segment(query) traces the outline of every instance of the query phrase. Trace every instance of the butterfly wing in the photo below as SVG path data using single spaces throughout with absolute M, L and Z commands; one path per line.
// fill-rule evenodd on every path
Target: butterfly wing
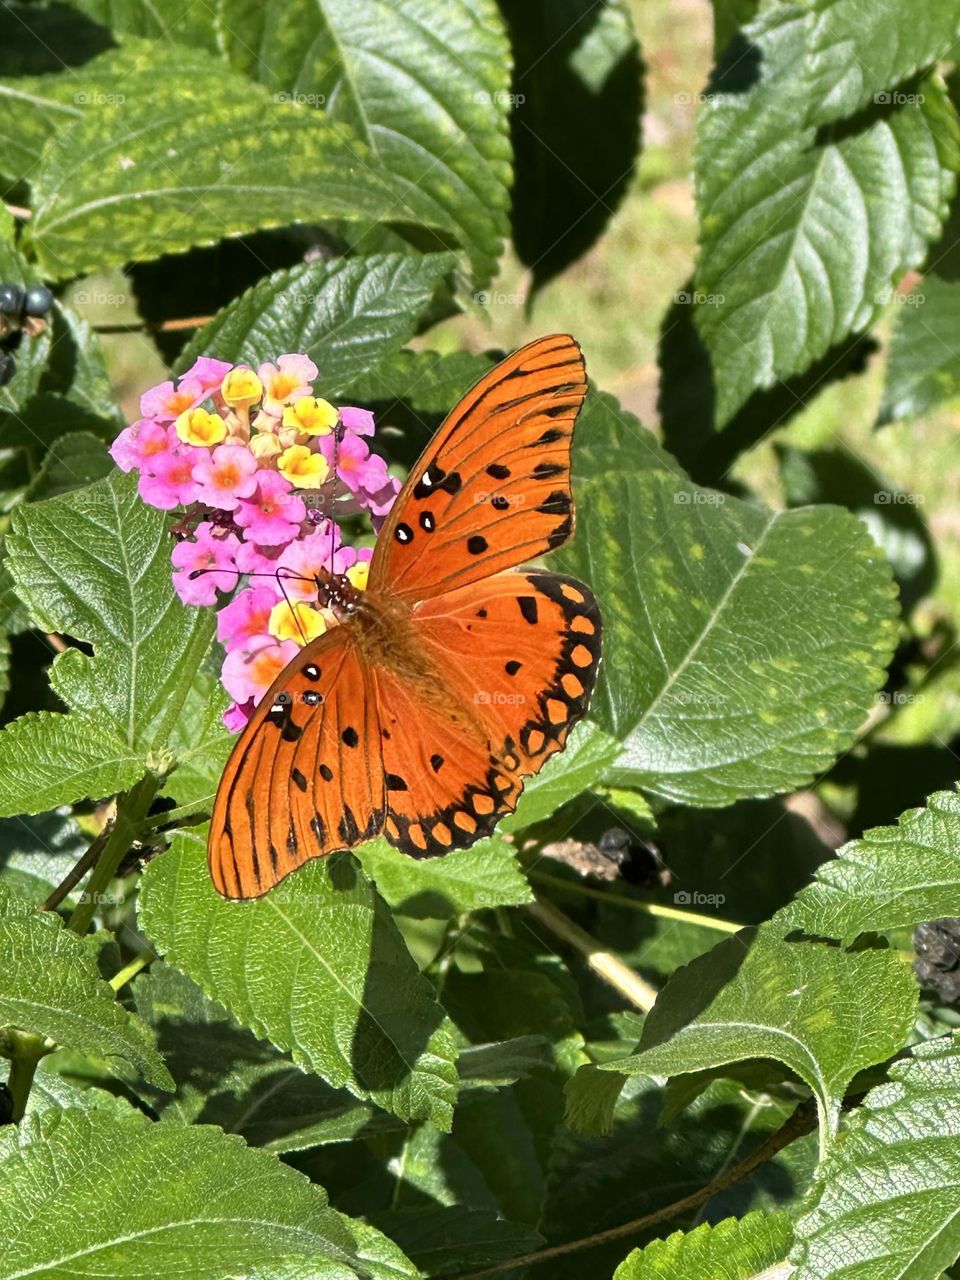
M 468 392 L 442 425 L 410 475 L 380 533 L 370 569 L 370 588 L 416 601 L 447 592 L 517 566 L 562 544 L 573 529 L 570 460 L 573 425 L 586 391 L 585 365 L 578 344 L 568 335 L 555 335 L 531 343 L 504 360 Z
M 438 675 L 429 686 L 383 667 L 376 670 L 386 788 L 385 836 L 401 851 L 419 857 L 437 855 L 471 844 L 516 807 L 525 777 L 538 771 L 549 756 L 563 747 L 570 728 L 583 716 L 595 682 L 600 652 L 601 616 L 592 594 L 582 583 L 562 575 L 536 570 L 503 574 L 427 600 L 413 609 L 413 630 L 418 650 Z
M 380 831 L 384 817 L 384 786 L 376 692 L 371 687 L 370 674 L 357 651 L 350 627 L 341 625 L 304 647 L 267 692 L 235 745 L 218 789 L 210 826 L 207 858 L 215 887 L 227 898 L 259 897 L 309 859 L 361 843 Z

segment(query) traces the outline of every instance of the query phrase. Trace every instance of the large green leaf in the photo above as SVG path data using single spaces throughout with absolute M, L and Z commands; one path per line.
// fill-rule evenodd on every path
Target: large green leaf
M 821 865 L 815 881 L 777 916 L 785 925 L 801 929 L 808 934 L 851 941 L 862 932 L 887 930 L 945 916 L 960 916 L 960 794 L 939 791 L 928 798 L 926 807 L 906 811 L 894 826 L 878 827 L 843 846 L 836 857 Z
M 783 4 L 745 29 L 743 41 L 732 41 L 699 114 L 696 160 L 697 198 L 703 236 L 697 270 L 695 319 L 713 361 L 719 423 L 727 422 L 754 391 L 801 373 L 849 334 L 861 331 L 874 320 L 903 271 L 921 264 L 928 245 L 938 236 L 958 167 L 956 113 L 938 79 L 928 76 L 919 92 L 892 103 L 877 103 L 856 126 L 821 139 L 815 130 L 823 94 L 812 52 L 816 19 L 807 7 Z
M 448 1129 L 456 1092 L 455 1049 L 451 1031 L 427 981 L 419 974 L 384 904 L 349 855 L 311 862 L 283 887 L 256 901 L 230 902 L 218 896 L 210 880 L 200 836 L 178 835 L 169 851 L 146 867 L 139 905 L 142 927 L 159 950 L 242 1023 L 327 1080 L 408 1120 L 428 1118 Z
M 828 1274 L 832 1280 L 936 1280 L 960 1253 L 960 1045 L 954 1037 L 916 1046 L 910 1059 L 890 1067 L 890 1081 L 873 1090 L 848 1123 L 848 1127 L 820 1169 L 810 1212 L 797 1223 L 794 1280 L 818 1280 Z
M 791 1223 L 786 1215 L 755 1213 L 738 1220 L 730 1219 L 713 1225 L 705 1224 L 688 1233 L 678 1232 L 632 1252 L 615 1272 L 614 1280 L 708 1280 L 765 1280 L 779 1280 L 777 1265 L 785 1260 L 792 1241 Z
M 51 1039 L 130 1074 L 131 1069 L 162 1090 L 174 1085 L 145 1025 L 118 1003 L 110 986 L 100 976 L 92 950 L 53 913 L 43 913 L 0 883 L 0 1024 Z
M 169 737 L 212 634 L 213 621 L 208 611 L 186 608 L 177 600 L 171 585 L 169 561 L 170 542 L 164 513 L 146 507 L 137 496 L 136 476 L 115 474 L 87 488 L 17 510 L 8 542 L 10 568 L 19 594 L 40 626 L 92 644 L 93 658 L 72 647 L 58 656 L 50 672 L 57 693 L 76 711 L 99 722 L 94 740 L 118 739 L 128 750 L 159 767 L 164 763 Z M 92 763 L 89 750 L 82 755 L 86 767 Z
M 553 756 L 539 773 L 526 780 L 517 810 L 500 824 L 500 829 L 509 832 L 521 830 L 552 816 L 563 804 L 593 787 L 607 767 L 613 764 L 619 754 L 619 744 L 590 721 L 584 721 L 572 731 L 562 752 Z
M 8 83 L 5 95 L 17 98 L 17 127 L 49 134 L 36 169 L 31 172 L 33 212 L 28 240 L 47 276 L 60 278 L 134 259 L 143 260 L 261 228 L 328 221 L 436 223 L 442 212 L 411 186 L 397 184 L 353 128 L 278 97 L 225 68 L 219 60 L 203 52 L 130 39 L 122 49 L 95 60 L 81 74 L 43 78 L 41 84 Z M 11 167 L 2 160 L 4 147 L 0 139 L 0 169 Z
M 229 1275 L 295 1280 L 345 1280 L 349 1277 L 387 1276 L 392 1272 L 370 1268 L 359 1256 L 373 1250 L 393 1255 L 396 1276 L 413 1277 L 398 1250 L 367 1227 L 356 1226 L 330 1208 L 324 1191 L 265 1152 L 256 1152 L 214 1128 L 155 1124 L 134 1111 L 125 1117 L 74 1109 L 46 1110 L 0 1133 L 0 1232 L 17 1247 L 4 1250 L 0 1278 L 39 1275 L 128 1277 L 175 1274 L 194 1280 L 211 1280 Z
M 579 427 L 575 449 L 576 539 L 555 558 L 595 589 L 604 619 L 603 661 L 590 715 L 604 730 L 625 743 L 617 768 L 626 781 L 688 804 L 715 805 L 792 789 L 811 779 L 852 743 L 882 683 L 895 640 L 895 595 L 890 570 L 859 520 L 837 507 L 820 506 L 777 513 L 689 483 L 640 425 L 602 399 Z
M 477 280 L 482 283 L 491 276 L 507 231 L 511 156 L 506 124 L 509 105 L 510 50 L 494 0 L 463 0 L 454 6 L 442 0 L 318 0 L 311 6 L 292 8 L 281 0 L 222 0 L 220 15 L 223 45 L 232 63 L 251 76 L 263 80 L 278 97 L 323 107 L 326 118 L 348 124 L 369 150 L 371 161 L 389 172 L 398 198 L 394 222 L 404 222 L 403 202 L 413 203 L 427 223 L 450 228 L 469 252 Z
M 416 257 L 396 253 L 302 265 L 264 278 L 221 311 L 195 335 L 180 357 L 179 367 L 188 368 L 201 353 L 253 366 L 291 351 L 308 353 L 319 367 L 323 394 L 333 395 L 343 390 L 414 336 L 419 318 L 429 305 L 440 282 L 455 264 L 453 254 L 434 254 Z
M 889 355 L 886 367 L 884 392 L 878 415 L 880 423 L 922 415 L 938 405 L 955 401 L 960 395 L 960 354 L 955 338 L 960 328 L 960 282 L 927 276 L 916 287 L 912 305 L 899 307 L 895 318 Z
M 896 952 L 879 947 L 848 951 L 824 943 L 786 941 L 783 929 L 770 925 L 733 936 L 673 974 L 646 1020 L 636 1054 L 601 1065 L 601 1069 L 623 1073 L 680 1074 L 763 1057 L 784 1063 L 811 1088 L 816 1098 L 824 1136 L 835 1131 L 841 1100 L 855 1073 L 898 1053 L 913 1023 L 917 997 L 916 983 Z

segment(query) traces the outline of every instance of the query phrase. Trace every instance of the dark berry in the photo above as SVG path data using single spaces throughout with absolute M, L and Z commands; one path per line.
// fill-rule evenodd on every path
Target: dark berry
M 30 285 L 26 291 L 23 306 L 24 314 L 29 317 L 40 318 L 46 315 L 50 310 L 53 304 L 53 294 L 45 285 Z
M 0 315 L 19 316 L 24 305 L 24 292 L 19 286 L 3 282 L 0 286 Z
M 15 372 L 15 362 L 13 356 L 6 352 L 0 351 L 0 386 L 3 386 L 10 382 Z

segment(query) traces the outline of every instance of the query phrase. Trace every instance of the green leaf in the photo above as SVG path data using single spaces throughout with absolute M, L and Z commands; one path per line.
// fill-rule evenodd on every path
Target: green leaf
M 112 722 L 87 713 L 68 714 L 40 712 L 26 714 L 0 731 L 0 814 L 7 816 L 38 813 L 85 798 L 100 799 L 126 789 L 144 775 L 144 756 L 124 742 Z
M 276 1048 L 237 1023 L 222 1005 L 208 998 L 188 977 L 170 966 L 158 962 L 136 980 L 133 990 L 138 1012 L 153 1029 L 176 1086 L 175 1094 L 150 1099 L 166 1120 L 173 1117 L 183 1123 L 212 1123 L 242 1136 L 248 1144 L 282 1153 L 402 1128 L 400 1122 L 295 1065 Z
M 161 1090 L 171 1088 L 173 1083 L 145 1025 L 118 1003 L 110 986 L 99 975 L 94 955 L 80 937 L 66 929 L 57 914 L 41 912 L 0 883 L 0 1024 L 46 1037 L 96 1059 L 108 1061 L 115 1070 L 133 1069 Z
M 918 284 L 913 305 L 897 307 L 886 370 L 883 397 L 878 413 L 878 424 L 923 415 L 940 404 L 954 402 L 960 395 L 960 355 L 955 342 L 960 322 L 960 282 L 943 280 L 931 275 Z
M 190 0 L 70 0 L 72 7 L 84 13 L 91 19 L 117 33 L 127 34 L 159 40 L 175 40 L 182 45 L 207 48 L 212 52 L 217 52 L 216 29 L 210 19 L 213 13 L 205 7 L 198 7 Z
M 349 388 L 351 394 L 362 403 L 381 401 L 390 404 L 405 402 L 416 412 L 426 415 L 445 415 L 466 391 L 490 369 L 492 362 L 488 357 L 460 351 L 443 354 L 436 352 L 402 350 L 389 355 L 375 366 L 359 373 Z M 429 431 L 423 430 L 421 444 L 429 440 Z
M 871 103 L 897 103 L 898 93 L 889 92 L 940 60 L 952 57 L 960 27 L 960 14 L 954 4 L 901 6 L 886 12 L 873 5 L 854 0 L 815 0 L 811 7 L 816 16 L 812 26 L 809 54 L 812 63 L 811 98 L 808 120 L 819 125 L 850 115 Z
M 713 1225 L 705 1224 L 687 1233 L 680 1231 L 632 1252 L 617 1269 L 613 1280 L 704 1280 L 708 1276 L 715 1280 L 779 1280 L 781 1272 L 777 1265 L 784 1262 L 792 1241 L 792 1231 L 789 1218 L 784 1214 L 753 1213 L 739 1220 L 731 1218 Z M 784 1280 L 788 1273 L 782 1270 Z
M 444 918 L 465 912 L 505 905 L 519 905 L 533 900 L 533 895 L 516 859 L 511 845 L 495 835 L 466 849 L 453 851 L 442 859 L 414 860 L 397 851 L 384 840 L 377 840 L 364 845 L 358 856 L 364 871 L 376 884 L 377 889 L 391 907 L 403 914 L 421 918 Z
M 312 263 L 277 272 L 262 280 L 222 310 L 197 333 L 181 355 L 177 366 L 184 370 L 201 354 L 255 366 L 288 351 L 306 352 L 320 368 L 324 394 L 335 395 L 414 336 L 418 320 L 429 305 L 439 285 L 456 263 L 452 254 L 434 254 L 418 257 L 396 254 L 383 254 L 323 263 Z
M 67 434 L 55 441 L 44 458 L 40 468 L 25 494 L 27 501 L 39 501 L 65 494 L 106 477 L 114 468 L 104 442 L 88 432 L 80 431 Z
M 0 1277 L 30 1274 L 79 1274 L 77 1267 L 94 1267 L 100 1275 L 120 1276 L 181 1274 L 199 1278 L 226 1275 L 269 1276 L 282 1280 L 340 1280 L 371 1275 L 357 1253 L 376 1247 L 371 1228 L 359 1228 L 355 1238 L 350 1221 L 329 1208 L 325 1193 L 271 1155 L 247 1149 L 240 1139 L 226 1136 L 213 1127 L 157 1125 L 136 1112 L 120 1119 L 102 1111 L 46 1110 L 0 1132 L 0 1167 L 5 1193 L 0 1200 L 0 1230 L 6 1240 L 16 1238 L 16 1252 L 6 1251 Z
M 509 99 L 510 50 L 494 0 L 465 0 L 453 7 L 442 0 L 383 0 L 358 6 L 346 0 L 323 0 L 295 12 L 279 0 L 223 0 L 220 12 L 223 45 L 231 62 L 250 76 L 263 80 L 279 97 L 325 108 L 325 118 L 349 125 L 369 149 L 370 161 L 390 172 L 401 206 L 405 197 L 423 211 L 423 219 L 442 227 L 452 227 L 458 240 L 467 248 L 478 283 L 490 278 L 507 232 L 511 159 L 506 123 Z M 404 221 L 399 209 L 394 221 Z
M 576 1074 L 567 1081 L 565 1088 L 565 1119 L 571 1128 L 581 1134 L 609 1134 L 613 1128 L 615 1108 L 627 1077 L 617 1072 L 601 1071 L 596 1063 L 587 1063 L 580 1067 Z
M 83 833 L 74 819 L 59 812 L 35 818 L 0 819 L 0 880 L 21 896 L 35 903 L 44 900 L 54 886 L 60 883 L 89 846 L 90 838 Z
M 457 1273 L 502 1262 L 535 1249 L 543 1243 L 543 1237 L 530 1227 L 503 1219 L 492 1211 L 460 1205 L 396 1209 L 376 1214 L 377 1225 L 399 1245 L 424 1274 L 434 1277 Z
M 95 650 L 92 658 L 73 647 L 58 656 L 51 669 L 51 681 L 58 694 L 76 711 L 98 722 L 93 742 L 104 739 L 104 762 L 115 760 L 117 738 L 130 754 L 160 765 L 171 732 L 211 637 L 214 623 L 210 611 L 182 606 L 172 590 L 169 559 L 170 545 L 166 514 L 146 507 L 137 495 L 136 476 L 114 472 L 109 478 L 83 489 L 17 510 L 8 541 L 9 565 L 18 592 L 41 627 L 89 642 Z M 61 728 L 80 740 L 83 729 Z M 87 768 L 90 753 L 81 754 Z
M 939 791 L 928 798 L 926 807 L 909 810 L 892 826 L 875 828 L 840 848 L 836 858 L 821 865 L 816 880 L 777 916 L 783 924 L 817 936 L 833 937 L 849 942 L 863 932 L 888 930 L 946 916 L 960 916 L 960 794 Z
M 455 1049 L 450 1029 L 426 979 L 420 975 L 384 905 L 349 855 L 309 863 L 285 886 L 256 901 L 232 902 L 222 899 L 211 886 L 201 836 L 181 834 L 163 856 L 148 865 L 143 877 L 139 908 L 142 926 L 158 949 L 244 1024 L 337 1087 L 346 1087 L 358 1098 L 371 1100 L 405 1120 L 428 1119 L 449 1129 L 456 1090 Z
M 512 1084 L 552 1065 L 552 1046 L 545 1036 L 524 1035 L 494 1043 L 469 1046 L 462 1051 L 458 1059 L 458 1070 L 461 1081 L 466 1088 L 489 1090 Z
M 120 51 L 105 54 L 76 75 L 49 78 L 47 103 L 35 85 L 27 88 L 29 120 L 39 119 L 50 136 L 32 173 L 33 213 L 26 236 L 44 274 L 55 280 L 135 259 L 144 260 L 262 228 L 327 221 L 434 223 L 442 211 L 408 184 L 396 183 L 353 129 L 261 89 L 203 52 L 130 39 Z M 265 121 L 269 132 L 269 157 L 265 149 Z M 58 100 L 70 95 L 69 108 Z
M 603 662 L 589 717 L 625 744 L 612 781 L 640 787 L 686 803 L 715 806 L 794 789 L 812 778 L 851 745 L 882 684 L 895 641 L 895 593 L 889 569 L 859 520 L 839 508 L 822 506 L 777 513 L 688 482 L 644 430 L 601 401 L 596 416 L 579 427 L 575 452 L 576 538 L 555 560 L 594 587 L 604 618 Z
M 536 288 L 581 256 L 595 242 L 623 199 L 635 173 L 640 143 L 640 120 L 642 112 L 642 61 L 628 6 L 619 0 L 598 4 L 588 0 L 559 4 L 549 0 L 506 0 L 502 4 L 516 59 L 514 82 L 516 103 L 511 120 L 517 174 L 513 195 L 513 240 L 518 255 L 531 271 Z
M 960 1131 L 960 1047 L 955 1037 L 915 1046 L 911 1058 L 890 1067 L 890 1081 L 871 1091 L 820 1169 L 810 1212 L 796 1223 L 793 1280 L 817 1280 L 827 1274 L 834 1280 L 934 1280 L 960 1254 L 960 1172 L 957 1168 Z
M 674 1074 L 692 1072 L 757 1058 L 771 1058 L 786 1065 L 810 1087 L 816 1098 L 824 1135 L 834 1133 L 845 1090 L 856 1073 L 899 1052 L 913 1024 L 917 995 L 914 977 L 895 952 L 880 947 L 849 951 L 821 943 L 785 941 L 782 929 L 770 925 L 733 936 L 676 972 L 666 984 L 646 1020 L 636 1054 L 601 1066 L 621 1073 Z
M 702 233 L 696 280 L 695 320 L 713 361 L 719 423 L 726 423 L 754 392 L 802 372 L 848 335 L 862 331 L 876 318 L 903 272 L 922 263 L 928 245 L 937 238 L 955 182 L 959 154 L 956 116 L 939 79 L 928 77 L 904 103 L 874 105 L 863 122 L 820 140 L 815 129 L 822 94 L 812 50 L 817 18 L 805 7 L 783 4 L 745 29 L 743 41 L 732 41 L 699 114 L 696 156 L 697 197 Z

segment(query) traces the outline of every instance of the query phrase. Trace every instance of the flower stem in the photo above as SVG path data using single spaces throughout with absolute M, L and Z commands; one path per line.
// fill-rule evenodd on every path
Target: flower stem
M 114 992 L 118 992 L 122 987 L 157 958 L 154 952 L 148 947 L 143 950 L 109 980 Z
M 545 899 L 538 899 L 527 907 L 527 911 L 558 937 L 583 955 L 589 967 L 600 977 L 614 987 L 633 1004 L 644 1012 L 649 1012 L 656 1000 L 658 991 L 604 947 Z
M 99 901 L 116 874 L 117 867 L 135 839 L 139 837 L 147 814 L 160 786 L 160 778 L 153 773 L 149 773 L 127 792 L 118 797 L 113 829 L 100 851 L 87 887 L 68 921 L 68 927 L 81 935 L 86 932 L 96 911 Z
M 12 1100 L 12 1121 L 17 1124 L 24 1116 L 37 1065 L 41 1059 L 55 1048 L 54 1044 L 41 1035 L 19 1031 L 11 1028 L 5 1031 L 0 1049 L 11 1063 L 7 1084 Z

